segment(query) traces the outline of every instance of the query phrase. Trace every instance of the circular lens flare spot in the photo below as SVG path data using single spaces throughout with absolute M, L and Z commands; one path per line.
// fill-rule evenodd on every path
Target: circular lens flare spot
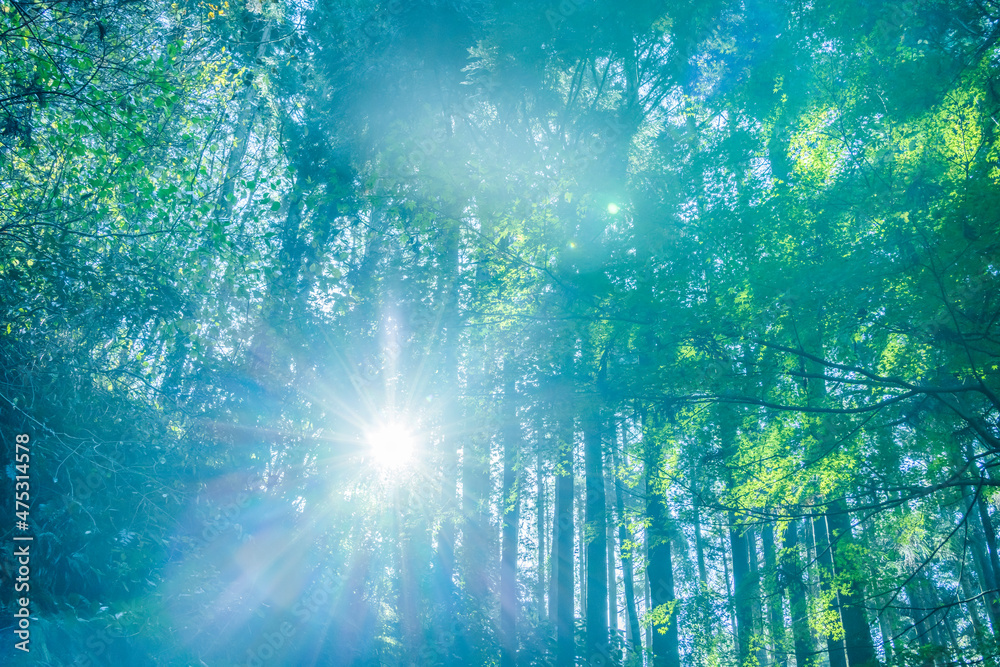
M 407 464 L 413 456 L 415 448 L 415 439 L 408 429 L 400 425 L 391 423 L 376 428 L 369 432 L 366 439 L 371 457 L 375 464 L 381 467 L 394 467 Z
M 619 206 L 618 206 L 614 203 L 610 203 L 607 207 L 608 212 L 612 215 L 613 215 L 617 214 L 620 210 Z

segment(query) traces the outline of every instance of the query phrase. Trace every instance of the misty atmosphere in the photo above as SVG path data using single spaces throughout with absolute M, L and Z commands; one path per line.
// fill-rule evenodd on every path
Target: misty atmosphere
M 1000 2 L 993 0 L 0 0 L 0 449 L 3 453 L 0 664 L 47 667 L 414 667 L 1000 667 Z

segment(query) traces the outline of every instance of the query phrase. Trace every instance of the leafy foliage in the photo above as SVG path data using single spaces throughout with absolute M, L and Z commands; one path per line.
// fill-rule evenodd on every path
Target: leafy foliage
M 15 433 L 32 435 L 33 656 L 44 664 L 461 664 L 785 665 L 927 665 L 995 661 L 1000 623 L 997 474 L 1000 400 L 997 45 L 1000 16 L 990 2 L 587 2 L 266 2 L 8 0 L 0 3 L 0 436 L 12 462 Z M 386 425 L 415 440 L 415 462 L 405 466 L 374 454 L 371 433 Z

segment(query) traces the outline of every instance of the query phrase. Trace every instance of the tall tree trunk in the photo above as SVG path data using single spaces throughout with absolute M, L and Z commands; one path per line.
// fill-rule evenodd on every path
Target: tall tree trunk
M 372 611 L 365 593 L 374 576 L 372 563 L 373 557 L 367 545 L 362 545 L 352 557 L 347 575 L 331 609 L 331 617 L 338 632 L 329 634 L 337 640 L 329 643 L 330 664 L 345 665 L 354 664 L 360 656 L 366 623 L 371 620 Z
M 493 569 L 496 565 L 494 553 L 495 542 L 489 520 L 489 500 L 492 493 L 489 472 L 489 446 L 481 432 L 469 432 L 464 439 L 461 470 L 463 491 L 461 571 L 468 600 L 468 610 L 480 617 L 487 618 L 486 604 L 490 596 Z M 484 622 L 464 624 L 459 651 L 464 660 L 480 661 L 489 650 L 483 628 Z
M 643 576 L 643 582 L 642 582 L 644 597 L 644 614 L 648 614 L 653 607 L 651 603 L 651 595 L 648 566 L 649 558 L 648 540 L 649 536 L 647 531 L 646 536 L 645 545 L 646 561 L 647 567 L 642 570 Z M 653 641 L 652 634 L 653 632 L 651 623 L 643 623 L 645 646 L 645 650 L 648 655 L 652 650 Z
M 583 623 L 585 629 L 587 609 L 586 605 L 588 584 L 587 571 L 587 563 L 586 536 L 587 529 L 586 520 L 586 477 L 576 479 L 574 486 L 574 505 L 576 533 L 576 540 L 574 546 L 576 569 L 575 575 L 579 584 L 579 595 L 574 597 L 574 613 Z
M 804 562 L 806 569 L 817 562 L 816 538 L 813 520 L 806 516 L 803 520 L 803 525 L 802 527 L 805 539 L 805 558 Z M 808 570 L 804 569 L 803 574 L 807 576 L 808 590 L 808 595 L 809 599 L 816 599 L 819 595 L 820 591 L 818 581 L 818 577 L 808 576 Z
M 518 603 L 517 588 L 518 534 L 521 501 L 518 480 L 518 458 L 521 445 L 520 430 L 517 413 L 515 378 L 514 370 L 507 361 L 504 370 L 505 375 L 503 429 L 504 460 L 501 501 L 502 526 L 501 531 L 500 605 L 500 635 L 501 667 L 515 667 L 517 663 L 517 631 Z
M 399 612 L 402 635 L 404 639 L 403 649 L 410 661 L 416 660 L 423 654 L 423 645 L 421 627 L 422 610 L 415 564 L 418 562 L 411 532 L 413 528 L 407 509 L 408 503 L 404 497 L 408 494 L 403 490 L 397 490 L 394 498 L 396 517 L 396 531 L 400 538 L 398 555 L 399 561 Z
M 893 644 L 893 636 L 892 625 L 889 621 L 889 615 L 883 612 L 878 618 L 878 626 L 879 630 L 882 634 L 882 650 L 885 651 L 885 660 L 887 664 L 891 664 L 893 656 L 896 652 L 896 648 Z
M 894 628 L 891 609 L 887 607 L 878 614 L 877 620 L 881 637 L 881 644 L 885 657 L 885 664 L 892 664 L 893 655 L 895 651 L 893 642 Z M 876 543 L 876 536 L 871 522 L 862 524 L 862 536 L 867 544 L 872 545 Z M 881 596 L 877 599 L 873 599 L 867 603 L 874 608 L 881 609 L 888 601 L 888 596 Z M 875 494 L 871 492 L 866 499 L 868 503 L 874 505 L 877 501 Z
M 751 587 L 751 601 L 753 625 L 753 634 L 757 639 L 755 652 L 758 665 L 767 665 L 767 653 L 764 642 L 762 640 L 764 633 L 764 625 L 761 594 L 761 581 L 756 540 L 756 530 L 749 526 L 745 534 L 748 552 L 749 578 L 748 582 Z
M 885 656 L 885 662 L 890 665 L 895 651 L 893 640 L 893 631 L 887 611 L 879 615 L 878 619 L 879 623 L 879 627 L 882 637 L 882 645 Z
M 635 594 L 634 563 L 634 548 L 633 537 L 626 523 L 623 495 L 620 483 L 617 478 L 618 463 L 617 456 L 617 447 L 613 445 L 611 449 L 615 495 L 615 504 L 619 522 L 618 539 L 622 565 L 626 618 L 627 640 L 630 644 L 628 648 L 630 653 L 637 653 L 641 651 L 641 642 Z M 625 551 L 626 545 L 630 545 L 630 552 L 626 555 Z
M 840 613 L 840 599 L 834 588 L 836 572 L 826 513 L 814 513 L 812 523 L 821 595 L 830 597 L 828 611 L 836 613 L 836 617 L 842 621 Z M 823 408 L 827 393 L 824 367 L 819 363 L 810 359 L 803 359 L 803 369 L 812 376 L 805 380 L 808 405 L 813 408 Z M 821 358 L 824 354 L 825 305 L 820 301 L 813 304 L 815 310 L 808 312 L 804 319 L 808 327 L 806 350 Z M 808 430 L 811 443 L 806 452 L 808 461 L 818 460 L 821 455 L 819 444 L 827 438 L 830 432 L 830 424 L 814 417 L 809 423 Z M 843 640 L 830 633 L 826 638 L 830 667 L 847 667 L 847 657 Z M 825 239 L 825 221 L 821 219 L 814 240 L 814 264 L 819 267 Z M 812 501 L 817 505 L 822 500 L 818 489 L 813 489 Z
M 969 520 L 973 523 L 970 530 L 969 547 L 973 557 L 972 564 L 979 577 L 986 607 L 994 635 L 1000 639 L 1000 602 L 995 595 L 988 593 L 997 589 L 997 582 L 994 576 L 994 571 L 991 566 L 988 554 L 988 549 L 982 529 L 982 523 L 970 515 Z M 973 502 L 973 492 L 969 491 L 967 495 L 968 502 Z M 975 510 L 977 514 L 982 510 L 977 506 Z
M 610 453 L 604 461 L 604 487 L 605 493 L 606 531 L 605 535 L 607 568 L 608 594 L 608 611 L 609 633 L 613 638 L 619 633 L 618 614 L 618 597 L 617 572 L 615 552 L 614 489 L 613 468 Z M 609 430 L 612 437 L 611 447 L 614 448 L 614 430 Z
M 553 539 L 555 562 L 555 607 L 554 619 L 556 635 L 556 667 L 572 667 L 575 662 L 574 619 L 574 522 L 573 505 L 574 485 L 573 462 L 574 431 L 571 390 L 565 377 L 562 382 L 560 402 L 558 409 L 560 416 L 558 445 L 559 449 L 555 496 L 555 530 Z
M 974 634 L 979 645 L 983 645 L 987 640 L 988 632 L 979 611 L 979 605 L 968 575 L 967 571 L 962 573 L 960 583 L 962 595 L 966 601 L 965 605 L 968 617 L 974 629 Z M 987 664 L 995 664 L 995 660 L 990 662 L 988 659 Z
M 552 518 L 550 536 L 548 604 L 548 613 L 553 633 L 555 633 L 557 625 L 558 578 L 559 574 L 559 545 L 556 540 L 559 533 L 559 520 L 560 522 L 558 495 L 560 487 L 559 482 L 561 460 L 561 453 L 556 453 L 556 470 L 552 493 Z M 557 442 L 557 448 L 561 446 Z
M 730 549 L 726 549 L 726 535 L 720 535 L 720 547 L 722 555 L 724 581 L 725 585 L 725 596 L 726 610 L 728 613 L 730 626 L 733 632 L 734 641 L 738 640 L 737 629 L 737 621 L 735 607 L 735 598 L 733 590 L 733 584 L 730 571 Z
M 747 536 L 741 527 L 734 513 L 729 511 L 729 536 L 732 559 L 733 583 L 733 601 L 736 625 L 736 637 L 738 664 L 743 665 L 749 661 L 753 634 L 753 616 L 752 611 L 753 583 L 750 576 L 749 555 Z
M 947 659 L 949 647 L 953 647 L 954 651 L 953 655 L 960 654 L 950 631 L 950 607 L 943 607 L 936 586 L 928 577 L 923 579 L 923 590 L 927 606 L 935 610 L 930 617 L 935 643 L 942 651 L 939 655 L 941 663 L 953 665 L 957 663 Z
M 987 603 L 994 609 L 998 622 L 994 624 L 994 631 L 1000 641 L 1000 589 L 1000 554 L 998 548 L 997 536 L 988 507 L 981 492 L 978 496 L 978 509 L 989 557 L 988 564 L 984 569 L 988 572 L 987 579 L 992 575 L 992 582 L 988 584 L 990 589 L 987 593 Z
M 808 620 L 807 584 L 802 580 L 805 570 L 798 534 L 800 519 L 793 519 L 788 522 L 784 538 L 784 548 L 780 559 L 781 577 L 788 587 L 790 615 L 793 635 L 793 642 L 796 667 L 806 667 L 811 664 L 814 646 Z
M 849 660 L 852 667 L 869 667 L 877 663 L 871 638 L 871 632 L 863 607 L 863 595 L 860 590 L 840 595 L 833 591 L 833 579 L 850 569 L 842 567 L 836 558 L 836 546 L 833 533 L 837 532 L 843 540 L 851 540 L 850 520 L 843 505 L 835 501 L 829 504 L 825 513 L 815 515 L 813 522 L 821 590 L 824 594 L 832 595 L 829 610 L 838 612 L 849 647 L 845 647 L 845 641 L 828 634 L 827 643 L 831 667 L 846 667 Z M 805 370 L 816 376 L 806 380 L 807 403 L 815 409 L 824 405 L 827 389 L 823 377 L 825 369 L 815 361 L 806 360 Z M 809 448 L 808 460 L 816 460 L 820 455 L 818 445 L 834 431 L 829 424 L 815 419 L 808 427 L 813 443 Z M 815 355 L 822 356 L 824 348 L 823 305 L 818 303 L 808 346 Z M 823 237 L 818 236 L 816 252 L 821 257 Z M 842 550 L 842 558 L 845 558 L 847 550 Z
M 783 584 L 778 565 L 775 546 L 773 524 L 767 522 L 761 532 L 762 543 L 767 580 L 764 586 L 767 593 L 768 623 L 770 634 L 771 663 L 777 667 L 787 667 L 787 653 L 785 647 L 785 633 L 783 607 L 782 603 L 784 595 Z
M 840 594 L 841 614 L 844 628 L 846 657 L 850 667 L 873 667 L 878 665 L 870 628 L 864 606 L 864 577 L 856 577 L 847 591 Z M 845 563 L 853 537 L 850 518 L 847 510 L 840 501 L 835 500 L 830 504 L 827 514 L 827 522 L 831 533 L 832 553 L 833 561 L 839 575 L 843 576 L 849 569 Z
M 666 612 L 669 616 L 664 626 L 652 633 L 651 656 L 651 667 L 680 667 L 679 645 L 670 534 L 671 521 L 665 502 L 663 483 L 661 476 L 662 458 L 661 444 L 652 434 L 653 429 L 644 428 L 644 463 L 646 482 L 646 513 L 649 524 L 647 531 L 648 545 L 647 577 L 650 587 L 650 602 L 652 610 Z
M 586 589 L 586 642 L 588 655 L 604 659 L 610 655 L 608 640 L 608 598 L 607 527 L 605 484 L 603 468 L 602 425 L 599 411 L 595 410 L 593 415 L 584 421 L 584 460 L 586 491 L 586 522 L 585 539 L 587 584 Z
M 437 538 L 438 595 L 442 598 L 447 618 L 454 615 L 451 605 L 455 569 L 456 519 L 459 509 L 457 494 L 458 472 L 459 421 L 458 396 L 458 360 L 457 353 L 460 341 L 458 302 L 459 278 L 459 244 L 460 228 L 458 216 L 446 221 L 445 237 L 441 253 L 441 292 L 438 296 L 442 315 L 440 346 L 443 391 L 441 417 L 441 436 L 440 440 L 442 473 L 441 498 L 441 523 Z
M 492 616 L 489 603 L 495 585 L 497 536 L 490 522 L 491 511 L 492 482 L 490 474 L 490 445 L 491 435 L 470 409 L 462 423 L 466 426 L 459 431 L 462 435 L 461 477 L 462 485 L 462 530 L 461 573 L 465 586 L 465 611 L 476 621 L 463 624 L 457 654 L 465 662 L 481 662 L 492 652 L 491 641 L 485 630 Z M 494 356 L 489 353 L 482 341 L 468 346 L 469 354 L 468 367 L 477 370 L 476 376 L 483 378 L 492 376 Z M 473 387 L 474 391 L 485 394 L 487 387 L 484 381 Z
M 820 587 L 823 594 L 833 595 L 828 608 L 839 615 L 840 609 L 838 597 L 833 588 L 835 573 L 826 515 L 818 512 L 813 519 L 813 525 L 820 579 Z M 829 654 L 830 667 L 847 667 L 847 661 L 843 640 L 829 634 L 826 639 L 827 647 Z
M 997 573 L 997 569 L 993 567 L 987 540 L 984 532 L 993 526 L 988 514 L 986 520 L 982 519 L 983 508 L 981 488 L 977 491 L 968 486 L 963 486 L 962 491 L 966 505 L 976 504 L 975 510 L 970 510 L 968 519 L 970 527 L 968 545 L 973 557 L 972 564 L 979 577 L 984 596 L 984 602 L 994 635 L 1000 642 L 1000 596 Z M 967 460 L 972 460 L 975 455 L 971 445 L 966 445 L 965 452 Z M 980 514 L 978 522 L 972 514 Z
M 954 625 L 954 619 L 950 611 L 946 610 L 944 621 L 945 631 L 947 635 L 951 654 L 957 660 L 957 664 L 963 667 L 968 667 L 968 663 L 964 657 L 965 654 L 957 636 Z
M 731 510 L 727 515 L 729 526 L 728 534 L 732 566 L 733 592 L 732 598 L 735 626 L 735 634 L 737 653 L 737 663 L 742 666 L 749 663 L 753 633 L 753 612 L 754 584 L 750 575 L 748 530 Z M 718 413 L 720 447 L 728 461 L 737 455 L 738 415 L 733 409 L 720 409 Z M 736 483 L 731 465 L 726 468 L 726 486 L 730 491 L 734 490 Z
M 823 594 L 832 596 L 828 609 L 840 615 L 840 604 L 836 593 L 833 588 L 833 580 L 836 573 L 833 567 L 833 552 L 830 546 L 830 536 L 827 527 L 825 514 L 820 513 L 813 516 L 813 532 L 816 542 L 816 563 L 819 569 L 820 590 Z M 844 651 L 844 640 L 836 638 L 832 633 L 826 636 L 826 644 L 830 659 L 830 667 L 847 667 L 847 655 Z
M 701 510 L 699 501 L 695 499 L 693 511 L 693 523 L 697 564 L 700 589 L 702 592 L 707 591 L 708 586 L 707 577 L 707 573 L 704 550 L 704 541 L 702 536 L 701 523 Z
M 934 642 L 928 624 L 932 619 L 928 616 L 924 608 L 928 606 L 924 600 L 920 587 L 920 580 L 919 576 L 911 580 L 905 587 L 910 608 L 909 615 L 912 621 L 912 626 L 911 630 L 914 634 L 914 638 L 909 647 L 917 650 L 924 658 L 919 667 L 934 667 L 934 661 L 932 657 L 932 647 Z
M 537 554 L 537 584 L 535 593 L 537 612 L 539 621 L 548 618 L 546 606 L 546 564 L 548 560 L 546 556 L 546 534 L 547 520 L 546 483 L 544 471 L 542 446 L 543 442 L 542 432 L 543 424 L 539 417 L 536 428 L 536 459 L 535 463 L 536 481 L 536 513 L 537 517 L 536 526 Z

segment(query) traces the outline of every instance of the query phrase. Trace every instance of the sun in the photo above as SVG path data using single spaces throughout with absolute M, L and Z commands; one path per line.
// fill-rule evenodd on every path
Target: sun
M 367 433 L 366 440 L 369 454 L 376 465 L 383 468 L 391 468 L 406 465 L 413 458 L 415 447 L 415 440 L 413 434 L 405 427 L 396 423 L 388 423 L 373 429 Z

